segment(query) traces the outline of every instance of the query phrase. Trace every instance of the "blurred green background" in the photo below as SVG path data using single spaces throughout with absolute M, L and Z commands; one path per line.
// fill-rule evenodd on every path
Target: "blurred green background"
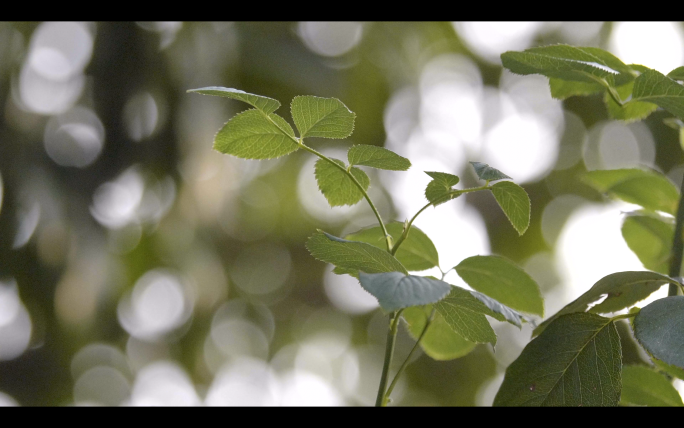
M 444 271 L 472 254 L 500 254 L 523 266 L 542 287 L 549 316 L 609 272 L 644 269 L 619 236 L 621 221 L 629 205 L 611 203 L 578 180 L 586 170 L 644 166 L 662 171 L 679 184 L 684 170 L 677 132 L 661 123 L 668 115 L 660 110 L 643 122 L 628 124 L 609 121 L 601 96 L 552 100 L 545 77 L 518 77 L 501 69 L 501 52 L 554 43 L 604 47 L 628 63 L 636 61 L 665 73 L 684 63 L 684 25 L 680 23 L 458 23 L 174 22 L 34 23 L 0 22 L 0 404 L 39 405 L 373 405 L 381 371 L 387 319 L 352 277 L 332 275 L 330 267 L 310 257 L 303 243 L 318 228 L 339 236 L 375 223 L 367 205 L 331 209 L 315 187 L 312 156 L 301 150 L 278 160 L 252 161 L 233 158 L 212 151 L 213 136 L 224 123 L 247 106 L 236 101 L 185 93 L 190 88 L 225 86 L 278 99 L 284 105 L 276 112 L 291 122 L 288 105 L 295 95 L 335 96 L 357 114 L 355 131 L 347 141 L 311 140 L 312 147 L 339 158 L 352 143 L 385 146 L 414 162 L 408 173 L 370 171 L 372 196 L 385 221 L 409 218 L 425 203 L 423 191 L 430 178 L 421 171 L 442 171 L 460 175 L 463 187 L 478 185 L 468 161 L 486 162 L 511 176 L 528 191 L 532 204 L 531 227 L 519 238 L 490 195 L 471 194 L 427 212 L 415 223 L 435 241 Z M 506 368 L 530 339 L 530 330 L 497 324 L 498 346 L 478 345 L 467 357 L 441 363 L 418 353 L 392 397 L 397 405 L 490 405 Z M 414 342 L 401 327 L 394 362 L 401 364 Z M 646 358 L 626 345 L 626 362 Z M 453 271 L 447 278 L 454 284 L 463 285 Z

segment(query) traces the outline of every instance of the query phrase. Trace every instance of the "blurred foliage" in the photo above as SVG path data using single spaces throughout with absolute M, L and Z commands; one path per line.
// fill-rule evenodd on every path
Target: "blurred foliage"
M 0 280 L 15 279 L 19 296 L 31 317 L 32 331 L 29 346 L 19 357 L 0 361 L 0 389 L 22 405 L 66 405 L 74 402 L 73 356 L 90 343 L 107 343 L 127 354 L 133 374 L 144 363 L 160 359 L 176 360 L 191 378 L 202 400 L 217 371 L 207 354 L 207 338 L 225 302 L 247 301 L 252 309 L 241 316 L 261 328 L 268 340 L 266 361 L 291 344 L 300 342 L 310 329 L 335 327 L 312 324 L 320 314 L 349 320 L 351 345 L 380 361 L 386 326 L 379 310 L 359 315 L 347 315 L 332 306 L 322 286 L 326 266 L 309 255 L 303 243 L 319 227 L 339 237 L 355 231 L 337 215 L 323 221 L 305 209 L 298 193 L 300 171 L 311 156 L 301 151 L 278 161 L 236 161 L 211 150 L 215 130 L 242 108 L 238 102 L 186 93 L 191 87 L 224 86 L 276 98 L 285 110 L 294 96 L 304 94 L 341 99 L 357 116 L 351 141 L 311 141 L 313 147 L 348 147 L 350 143 L 383 146 L 387 138 L 384 122 L 386 104 L 397 90 L 418 85 L 424 65 L 442 54 L 462 54 L 478 65 L 484 85 L 498 87 L 503 69 L 470 52 L 450 23 L 365 23 L 358 44 L 337 57 L 317 54 L 304 43 L 296 22 L 184 23 L 180 25 L 108 22 L 87 24 L 92 38 L 92 54 L 81 70 L 82 88 L 71 104 L 94 111 L 104 130 L 103 146 L 92 162 L 80 167 L 59 164 L 46 148 L 49 125 L 61 112 L 38 112 L 22 105 L 22 75 L 42 24 L 3 22 L 0 31 Z M 501 342 L 493 354 L 490 345 L 478 345 L 472 353 L 455 361 L 437 362 L 422 354 L 409 367 L 397 405 L 475 405 L 486 388 L 514 357 L 501 350 L 510 345 L 519 352 L 523 344 Z M 526 234 L 520 238 L 492 197 L 475 194 L 464 196 L 468 204 L 478 210 L 486 224 L 492 252 L 520 263 L 539 252 L 552 250 L 541 235 L 541 211 L 555 197 L 569 193 L 600 202 L 602 196 L 576 179 L 585 169 L 582 161 L 569 168 L 551 170 L 546 177 L 524 185 L 531 199 L 532 221 Z M 191 291 L 192 315 L 172 332 L 149 341 L 153 350 L 136 360 L 132 355 L 137 342 L 120 322 L 122 303 L 141 277 L 156 268 L 180 277 Z M 138 209 L 123 226 L 110 226 L 96 217 L 99 199 L 128 171 L 155 209 Z M 675 130 L 660 125 L 664 115 L 658 112 L 645 120 L 656 140 L 656 165 L 666 172 L 684 161 Z M 563 100 L 563 107 L 578 116 L 587 128 L 608 117 L 599 95 Z M 371 189 L 385 198 L 379 207 L 385 220 L 400 220 L 390 194 L 376 175 L 371 175 Z M 399 365 L 413 343 L 402 325 L 395 360 Z M 537 34 L 535 44 L 565 41 L 559 30 Z M 131 99 L 154 99 L 153 122 L 145 103 L 137 110 Z M 27 221 L 34 202 L 41 207 L 33 231 Z M 594 43 L 605 43 L 611 27 L 605 24 Z M 369 385 L 375 389 L 381 372 L 368 370 Z M 582 143 L 565 135 L 561 143 L 580 149 Z M 460 179 L 469 187 L 477 181 L 471 171 Z M 27 242 L 16 245 L 22 227 L 29 231 Z M 360 398 L 345 398 L 348 404 L 369 404 Z M 255 271 L 266 286 L 248 274 Z

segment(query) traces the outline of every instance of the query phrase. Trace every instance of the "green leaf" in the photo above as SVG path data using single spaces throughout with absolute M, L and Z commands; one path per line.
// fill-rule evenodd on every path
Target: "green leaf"
M 441 314 L 436 312 L 431 323 L 420 342 L 421 347 L 427 355 L 436 360 L 442 361 L 451 360 L 465 356 L 475 348 L 476 344 L 465 339 L 454 331 L 446 322 Z M 402 313 L 402 316 L 406 322 L 408 332 L 414 339 L 418 339 L 424 328 L 431 311 L 432 305 L 406 308 Z
M 349 150 L 347 155 L 350 164 L 367 166 L 379 169 L 399 171 L 405 171 L 409 169 L 411 165 L 409 160 L 387 149 L 381 147 L 369 145 L 354 145 Z
M 654 215 L 642 214 L 631 214 L 626 216 L 622 226 L 622 235 L 630 249 L 635 253 L 646 269 L 665 274 L 669 273 L 669 260 L 674 231 L 674 226 L 671 221 L 667 221 Z
M 402 264 L 393 256 L 387 252 L 366 243 L 349 241 L 333 236 L 322 231 L 318 231 L 311 236 L 306 243 L 306 247 L 314 258 L 324 262 L 330 263 L 340 268 L 344 269 L 344 273 L 351 273 L 360 270 L 369 273 L 396 272 L 408 273 Z
M 360 270 L 359 279 L 363 288 L 378 299 L 380 305 L 385 311 L 390 312 L 403 308 L 414 306 L 419 306 L 437 302 L 442 299 L 449 293 L 451 286 L 445 282 L 430 278 L 404 274 L 400 272 L 366 273 Z
M 214 149 L 222 153 L 248 159 L 270 159 L 279 157 L 295 151 L 300 147 L 290 137 L 294 138 L 294 132 L 288 123 L 278 115 L 271 113 L 267 116 L 263 113 L 255 109 L 250 109 L 235 116 L 222 127 L 216 135 L 214 141 Z
M 425 195 L 428 201 L 432 203 L 435 207 L 461 195 L 457 192 L 451 187 L 459 183 L 459 177 L 451 174 L 439 172 L 432 172 L 426 171 L 424 172 L 434 179 L 426 186 Z
M 476 173 L 481 180 L 493 181 L 497 180 L 506 179 L 511 179 L 511 178 L 497 169 L 490 167 L 487 163 L 473 162 L 469 162 L 474 168 Z
M 604 99 L 609 115 L 614 119 L 628 122 L 632 122 L 646 118 L 650 114 L 657 109 L 658 105 L 651 103 L 632 100 L 619 106 L 607 91 L 604 95 Z M 618 87 L 617 86 L 616 91 L 621 100 L 626 100 L 632 93 L 634 82 L 630 82 L 626 84 Z
M 617 170 L 600 170 L 587 172 L 583 178 L 585 182 L 599 191 L 633 204 L 637 204 L 648 210 L 664 212 L 675 215 L 679 200 L 679 189 L 664 175 L 656 172 L 637 169 L 619 169 Z
M 669 375 L 669 376 L 678 378 L 684 381 L 684 369 L 666 363 L 656 358 L 651 355 L 651 360 L 657 369 Z
M 355 114 L 348 109 L 340 100 L 333 98 L 323 98 L 312 96 L 296 96 L 291 103 L 291 111 L 294 122 L 300 134 L 300 138 L 309 137 L 315 137 L 339 139 L 346 138 L 352 134 L 354 127 Z
M 610 319 L 591 314 L 579 313 L 562 316 L 554 321 L 542 334 L 531 341 L 523 350 L 520 356 L 507 368 L 503 382 L 494 400 L 494 406 L 617 406 L 620 399 L 621 383 L 622 355 L 620 339 L 616 327 Z
M 537 325 L 533 319 L 514 310 L 492 298 L 476 291 L 470 291 L 470 293 L 487 307 L 491 311 L 487 312 L 482 312 L 486 315 L 488 315 L 500 321 L 506 321 L 520 328 L 522 327 L 522 322 L 523 320 L 532 324 L 533 325 Z
M 624 366 L 622 373 L 622 392 L 620 401 L 620 405 L 655 406 L 659 407 L 666 406 L 675 406 L 679 407 L 684 406 L 681 396 L 668 379 L 657 371 L 649 367 L 643 366 Z
M 632 95 L 632 100 L 650 102 L 658 105 L 681 119 L 684 119 L 684 86 L 678 83 L 671 78 L 666 76 L 655 70 L 649 70 L 635 79 Z
M 543 316 L 543 299 L 537 283 L 519 267 L 510 261 L 500 256 L 474 256 L 461 261 L 454 269 L 464 281 L 474 289 L 487 295 L 516 310 Z
M 513 73 L 525 75 L 532 74 L 541 74 L 551 78 L 591 83 L 598 83 L 611 86 L 620 85 L 634 79 L 635 72 L 616 57 L 608 52 L 598 48 L 586 47 L 577 47 L 566 45 L 553 45 L 528 49 L 522 52 L 509 51 L 501 54 L 502 64 Z
M 272 113 L 280 107 L 280 102 L 271 98 L 259 95 L 248 93 L 237 89 L 213 86 L 211 87 L 207 87 L 189 90 L 186 92 L 193 92 L 208 95 L 220 96 L 242 101 L 251 105 L 267 114 Z
M 319 188 L 331 206 L 353 205 L 357 203 L 364 197 L 363 194 L 348 175 L 343 171 L 324 159 L 319 159 L 315 165 L 315 175 Z M 369 188 L 370 180 L 366 174 L 360 169 L 355 167 L 351 167 L 350 172 L 362 186 L 365 191 Z M 332 158 L 332 160 L 343 168 L 347 168 L 341 160 Z
M 639 342 L 650 354 L 668 364 L 684 369 L 684 296 L 673 296 L 657 300 L 642 308 L 634 320 L 634 330 L 635 336 Z
M 467 340 L 476 343 L 489 343 L 496 344 L 496 334 L 487 320 L 484 314 L 490 312 L 488 308 L 468 291 L 459 287 L 452 286 L 449 295 L 435 305 L 437 312 L 443 316 L 445 321 L 451 328 L 455 332 Z
M 605 88 L 601 84 L 595 83 L 572 81 L 565 80 L 557 78 L 549 78 L 549 83 L 552 97 L 556 99 L 563 100 L 573 96 L 584 96 L 604 92 Z
M 413 225 L 407 237 L 396 252 L 395 257 L 410 271 L 419 271 L 428 269 L 439 265 L 439 258 L 438 253 L 433 243 L 426 234 Z M 386 249 L 386 243 L 384 234 L 379 226 L 363 229 L 345 236 L 347 240 L 363 242 L 373 245 L 381 249 Z M 399 239 L 403 232 L 404 224 L 399 222 L 386 223 L 386 228 L 395 242 Z
M 531 205 L 529 197 L 523 188 L 512 182 L 505 181 L 494 184 L 490 189 L 499 205 L 517 232 L 522 236 L 530 225 Z
M 668 73 L 667 77 L 674 80 L 684 80 L 684 66 L 680 66 Z
M 675 281 L 667 276 L 653 272 L 643 271 L 628 271 L 615 273 L 605 276 L 597 282 L 586 292 L 537 327 L 532 335 L 540 334 L 547 326 L 560 317 L 567 314 L 586 311 L 591 305 L 605 295 L 607 297 L 601 303 L 591 308 L 591 312 L 598 313 L 606 313 L 615 312 L 628 307 L 644 299 L 664 285 Z

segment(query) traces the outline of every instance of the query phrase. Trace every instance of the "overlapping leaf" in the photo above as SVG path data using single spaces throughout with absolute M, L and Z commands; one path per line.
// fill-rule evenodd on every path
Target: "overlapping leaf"
M 661 407 L 664 406 L 674 406 L 679 407 L 684 406 L 682 399 L 678 392 L 667 378 L 652 368 L 644 366 L 635 366 L 632 365 L 623 367 L 622 376 L 622 389 L 620 405 L 653 406 Z
M 186 92 L 193 92 L 207 95 L 211 95 L 225 97 L 245 102 L 262 111 L 267 114 L 272 113 L 280 107 L 280 102 L 271 98 L 259 95 L 248 93 L 241 90 L 229 88 L 213 86 L 211 87 L 207 87 L 189 90 Z
M 355 114 L 348 109 L 340 100 L 333 98 L 323 98 L 312 96 L 296 96 L 291 103 L 291 111 L 294 122 L 300 134 L 300 138 L 311 137 L 316 137 L 338 139 L 346 138 L 353 132 L 354 126 Z
M 359 280 L 363 288 L 379 300 L 380 305 L 385 311 L 390 312 L 403 308 L 418 306 L 435 303 L 442 299 L 449 293 L 451 286 L 446 282 L 431 278 L 404 274 L 400 272 L 366 273 L 359 270 Z
M 680 66 L 668 73 L 668 77 L 674 80 L 684 80 L 684 66 Z
M 497 256 L 475 256 L 462 260 L 455 268 L 457 274 L 472 288 L 493 298 L 499 302 L 516 310 L 543 316 L 543 300 L 539 287 L 533 279 L 519 267 L 505 258 Z
M 297 150 L 299 146 L 292 140 L 294 133 L 289 124 L 279 116 L 273 113 L 268 114 L 268 116 L 254 108 L 238 114 L 225 124 L 216 135 L 214 141 L 214 149 L 222 153 L 248 159 L 271 159 L 285 155 Z
M 439 265 L 439 258 L 437 250 L 429 237 L 417 227 L 412 226 L 408 235 L 395 254 L 395 257 L 410 271 L 419 271 L 428 269 Z M 385 237 L 380 226 L 366 228 L 345 236 L 347 240 L 364 242 L 375 246 L 381 249 L 386 249 Z M 404 224 L 399 222 L 392 222 L 385 225 L 395 243 L 403 233 Z
M 622 226 L 622 235 L 629 248 L 635 253 L 646 269 L 665 274 L 669 273 L 669 258 L 672 245 L 674 230 L 674 226 L 671 220 L 659 217 L 643 213 L 628 215 L 625 219 Z
M 507 68 L 514 73 L 523 75 L 534 74 L 541 74 L 551 78 L 615 86 L 624 84 L 634 79 L 634 71 L 613 55 L 599 48 L 585 47 L 577 47 L 566 45 L 554 45 L 533 48 L 520 52 L 511 51 L 503 53 L 501 57 L 503 66 Z
M 642 308 L 634 320 L 634 334 L 641 345 L 651 354 L 665 363 L 684 368 L 684 314 L 684 296 L 673 296 L 657 300 Z
M 476 343 L 489 343 L 496 344 L 496 335 L 486 318 L 484 314 L 492 312 L 481 302 L 477 299 L 468 291 L 459 287 L 452 287 L 451 291 L 446 298 L 434 305 L 437 310 L 443 317 L 445 321 L 454 331 L 467 340 Z
M 605 295 L 606 297 L 601 303 L 591 308 L 591 312 L 598 313 L 610 313 L 626 308 L 644 299 L 664 285 L 673 282 L 673 279 L 655 272 L 641 271 L 628 271 L 615 273 L 606 276 L 594 284 L 592 288 L 545 321 L 532 333 L 535 335 L 540 334 L 547 326 L 560 317 L 567 314 L 586 311 L 590 305 Z
M 622 359 L 620 338 L 613 322 L 609 319 L 593 314 L 577 313 L 563 316 L 555 320 L 542 334 L 531 341 L 523 350 L 520 356 L 508 367 L 502 384 L 494 400 L 494 406 L 616 406 L 620 400 Z
M 411 165 L 409 160 L 387 149 L 381 147 L 369 145 L 353 145 L 348 152 L 348 160 L 351 165 L 360 165 L 367 166 L 379 169 L 399 171 L 405 171 L 409 169 Z
M 440 172 L 430 172 L 426 171 L 424 172 L 434 179 L 429 182 L 426 188 L 425 193 L 426 199 L 436 206 L 455 198 L 461 194 L 454 191 L 453 187 L 460 181 L 459 177 L 451 174 Z
M 329 162 L 323 159 L 319 159 L 315 165 L 315 176 L 319 188 L 331 206 L 353 205 L 359 202 L 363 198 L 363 194 L 350 177 L 342 170 L 336 167 Z M 366 191 L 370 185 L 370 180 L 366 174 L 360 169 L 352 166 L 349 171 Z M 345 168 L 344 163 L 340 160 L 332 158 L 332 160 L 343 168 Z
M 479 179 L 483 180 L 492 181 L 504 179 L 511 179 L 511 177 L 485 163 L 477 162 L 470 162 L 479 178 Z
M 483 313 L 501 321 L 506 321 L 520 328 L 522 327 L 522 322 L 523 320 L 532 324 L 532 325 L 536 325 L 535 321 L 531 318 L 513 309 L 482 293 L 475 291 L 470 291 L 471 294 L 485 305 L 490 311 Z
M 636 78 L 632 93 L 632 99 L 636 101 L 650 102 L 663 108 L 681 119 L 684 119 L 684 86 L 678 83 L 670 77 L 666 76 L 655 70 L 649 70 Z
M 597 93 L 605 92 L 605 87 L 598 83 L 582 82 L 565 80 L 558 78 L 549 78 L 549 84 L 552 97 L 556 99 L 563 100 L 573 96 L 580 96 L 591 95 Z
M 625 103 L 621 106 L 606 92 L 604 95 L 604 100 L 608 112 L 613 119 L 621 120 L 629 123 L 646 118 L 650 114 L 657 109 L 657 105 L 652 103 L 634 100 Z M 615 88 L 617 93 L 621 100 L 627 100 L 632 93 L 634 83 L 633 81 Z
M 314 258 L 332 264 L 341 269 L 338 273 L 346 273 L 358 276 L 358 270 L 368 273 L 398 272 L 408 273 L 402 264 L 391 254 L 367 243 L 349 241 L 335 237 L 319 230 L 311 236 L 306 243 L 306 247 Z
M 664 212 L 675 215 L 679 200 L 679 190 L 667 177 L 657 172 L 638 169 L 618 169 L 616 170 L 600 170 L 587 172 L 583 178 L 585 182 L 599 191 L 621 199 L 627 202 L 637 204 L 648 210 Z
M 520 236 L 524 234 L 529 226 L 531 213 L 531 205 L 529 197 L 524 189 L 513 182 L 508 181 L 504 181 L 495 184 L 490 188 L 497 202 L 504 212 L 506 216 Z
M 443 361 L 450 360 L 462 357 L 468 354 L 475 348 L 476 344 L 465 339 L 454 331 L 446 322 L 440 313 L 436 312 L 431 323 L 420 342 L 421 347 L 427 355 L 436 360 Z M 407 324 L 407 329 L 412 337 L 417 340 L 420 336 L 424 328 L 432 309 L 432 305 L 406 308 L 402 313 L 402 316 Z

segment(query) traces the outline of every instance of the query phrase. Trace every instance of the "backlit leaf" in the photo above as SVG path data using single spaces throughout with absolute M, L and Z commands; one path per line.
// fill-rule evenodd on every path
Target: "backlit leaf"
M 429 237 L 416 227 L 412 226 L 408 235 L 395 254 L 395 257 L 410 271 L 419 271 L 428 269 L 439 265 L 439 259 L 437 251 Z M 379 226 L 363 229 L 345 236 L 347 240 L 364 242 L 375 246 L 381 249 L 386 249 L 385 237 L 382 230 Z M 387 230 L 396 242 L 402 234 L 404 224 L 399 222 L 392 222 L 385 225 Z
M 385 170 L 404 171 L 408 170 L 411 165 L 409 160 L 387 149 L 381 147 L 369 145 L 353 145 L 348 152 L 348 160 L 351 165 L 362 165 Z
M 529 197 L 524 189 L 513 182 L 508 181 L 505 181 L 494 184 L 490 189 L 499 205 L 517 232 L 522 236 L 530 225 L 531 205 Z
M 669 273 L 669 258 L 672 245 L 674 230 L 674 226 L 671 220 L 646 214 L 633 214 L 625 217 L 622 227 L 622 235 L 628 246 L 637 256 L 646 269 L 665 274 Z
M 644 366 L 624 366 L 622 373 L 622 392 L 620 401 L 620 405 L 655 406 L 675 406 L 679 407 L 684 406 L 682 399 L 678 392 L 667 378 L 652 368 Z
M 465 339 L 454 331 L 446 322 L 440 313 L 436 312 L 434 318 L 422 339 L 420 345 L 424 352 L 433 359 L 442 361 L 455 359 L 465 356 L 475 348 L 476 344 Z M 402 313 L 402 316 L 406 322 L 409 333 L 417 341 L 426 323 L 431 311 L 432 305 L 406 308 Z
M 404 274 L 400 272 L 366 273 L 359 270 L 359 280 L 363 288 L 378 299 L 380 305 L 385 311 L 390 312 L 403 308 L 414 306 L 419 306 L 437 302 L 442 299 L 449 293 L 451 286 L 446 282 L 430 278 Z
M 481 343 L 489 343 L 496 344 L 496 335 L 484 314 L 491 311 L 481 302 L 477 299 L 468 291 L 459 287 L 452 286 L 449 295 L 434 306 L 443 317 L 447 324 L 457 333 L 467 340 L 472 342 Z
M 629 123 L 646 118 L 650 114 L 657 109 L 657 105 L 652 103 L 633 100 L 625 103 L 621 106 L 606 92 L 604 95 L 604 101 L 607 107 L 608 112 L 613 119 L 621 120 Z M 631 95 L 634 83 L 633 81 L 618 87 L 617 86 L 616 90 L 621 100 L 626 100 Z
M 247 159 L 271 159 L 285 155 L 297 150 L 299 146 L 289 137 L 294 137 L 294 132 L 286 121 L 274 113 L 270 113 L 267 118 L 265 114 L 255 109 L 251 109 L 236 115 L 221 128 L 215 137 L 213 148 L 219 152 Z
M 633 100 L 654 103 L 668 111 L 681 119 L 684 119 L 684 85 L 681 85 L 671 78 L 666 76 L 655 70 L 649 70 L 636 78 L 632 94 Z
M 306 247 L 314 258 L 334 265 L 345 270 L 345 274 L 360 270 L 367 273 L 394 272 L 396 271 L 408 274 L 406 270 L 396 258 L 387 252 L 369 244 L 344 240 L 321 231 L 318 231 L 311 236 L 306 243 Z
M 469 162 L 474 168 L 476 173 L 481 180 L 485 180 L 492 181 L 504 179 L 511 179 L 511 178 L 497 169 L 494 168 L 485 163 L 475 162 Z
M 312 96 L 296 96 L 291 103 L 291 111 L 294 122 L 300 134 L 300 138 L 309 137 L 315 137 L 339 139 L 346 138 L 353 133 L 354 126 L 355 114 L 348 109 L 340 100 L 333 98 L 323 98 Z
M 430 201 L 435 207 L 457 197 L 461 194 L 454 191 L 453 187 L 460 181 L 459 177 L 451 174 L 440 172 L 430 172 L 426 171 L 424 172 L 434 179 L 426 186 L 425 195 L 428 201 Z
M 570 81 L 557 78 L 549 78 L 549 84 L 552 97 L 556 99 L 563 100 L 573 96 L 584 96 L 604 92 L 605 88 L 601 84 L 586 82 Z
M 684 296 L 673 296 L 657 300 L 642 308 L 634 320 L 634 334 L 638 341 L 650 354 L 668 364 L 684 368 L 684 314 Z
M 543 305 L 543 299 L 538 285 L 524 270 L 505 258 L 497 256 L 474 256 L 461 261 L 455 268 L 456 272 L 470 287 L 493 298 L 499 302 L 516 310 L 542 316 L 544 312 Z
M 194 92 L 206 95 L 220 96 L 242 101 L 249 104 L 265 113 L 272 113 L 280 107 L 280 102 L 271 98 L 259 95 L 248 93 L 237 89 L 213 86 L 211 87 L 207 87 L 189 90 L 186 92 Z
M 331 206 L 355 205 L 364 197 L 361 191 L 347 174 L 324 159 L 319 159 L 315 165 L 315 176 L 319 188 Z M 370 185 L 370 180 L 366 174 L 360 169 L 355 167 L 351 167 L 350 172 L 366 191 Z M 340 160 L 332 158 L 332 160 L 343 168 L 345 168 L 344 163 Z
M 548 325 L 561 316 L 567 314 L 586 311 L 592 303 L 596 302 L 605 295 L 607 297 L 601 303 L 591 308 L 593 313 L 610 313 L 626 308 L 644 299 L 664 285 L 673 282 L 671 278 L 655 272 L 641 271 L 629 271 L 614 273 L 606 276 L 597 282 L 586 292 L 537 327 L 532 335 L 540 334 Z
M 620 399 L 621 384 L 622 354 L 620 338 L 613 322 L 609 319 L 593 314 L 578 313 L 563 316 L 555 320 L 542 334 L 531 341 L 523 350 L 520 356 L 507 368 L 504 380 L 494 400 L 494 406 L 617 406 Z

